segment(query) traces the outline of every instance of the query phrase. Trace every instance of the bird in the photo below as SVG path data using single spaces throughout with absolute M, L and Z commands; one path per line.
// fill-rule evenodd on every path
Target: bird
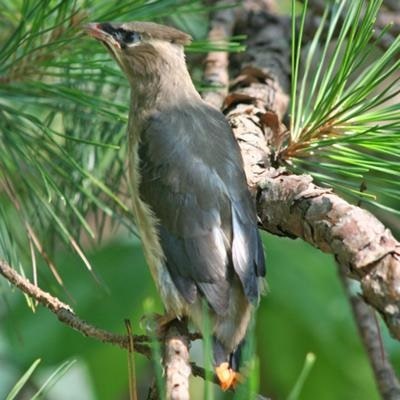
M 223 390 L 235 388 L 241 378 L 239 370 L 240 352 L 254 311 L 258 305 L 264 287 L 265 257 L 257 223 L 256 207 L 248 188 L 239 146 L 223 113 L 203 100 L 194 85 L 186 64 L 184 49 L 192 40 L 190 35 L 175 28 L 151 22 L 108 22 L 90 23 L 85 28 L 89 35 L 103 44 L 124 73 L 130 85 L 130 105 L 127 130 L 127 145 L 129 191 L 135 223 L 139 232 L 146 261 L 165 307 L 166 315 L 172 319 L 189 318 L 201 332 L 207 317 L 211 327 L 214 369 Z

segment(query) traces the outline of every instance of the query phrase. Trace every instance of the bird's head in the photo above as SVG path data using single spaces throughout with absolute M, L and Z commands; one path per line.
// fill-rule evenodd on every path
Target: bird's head
M 151 74 L 157 68 L 161 70 L 180 59 L 184 60 L 183 46 L 190 43 L 191 36 L 174 28 L 150 22 L 141 22 L 119 23 L 103 22 L 105 23 L 90 23 L 85 28 L 88 34 L 102 43 L 108 50 L 121 67 L 129 79 L 132 74 L 140 77 Z

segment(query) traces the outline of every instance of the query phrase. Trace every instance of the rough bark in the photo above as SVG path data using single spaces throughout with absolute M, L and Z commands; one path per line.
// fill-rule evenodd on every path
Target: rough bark
M 228 71 L 229 61 L 229 53 L 222 51 L 216 51 L 214 52 L 209 52 L 206 57 L 204 63 L 204 72 L 203 77 L 204 83 L 210 86 L 211 88 L 203 91 L 202 94 L 203 99 L 216 108 L 220 109 L 228 92 L 229 86 L 229 75 Z M 232 36 L 236 18 L 237 9 L 232 7 L 218 10 L 211 15 L 210 26 L 210 30 L 207 38 L 212 42 L 223 42 L 227 40 Z M 223 4 L 228 3 L 224 0 Z
M 191 367 L 189 359 L 190 340 L 188 338 L 188 334 L 186 324 L 175 320 L 169 327 L 164 340 L 165 345 L 164 360 L 166 379 L 166 394 L 167 400 L 189 400 L 189 378 L 191 374 Z
M 261 228 L 275 234 L 302 239 L 325 252 L 332 253 L 341 265 L 345 266 L 347 275 L 361 282 L 364 299 L 382 315 L 393 337 L 400 339 L 400 245 L 386 227 L 369 212 L 350 204 L 328 189 L 318 187 L 308 175 L 290 175 L 285 169 L 277 167 L 276 152 L 286 129 L 281 124 L 288 103 L 289 51 L 287 39 L 290 31 L 288 20 L 270 15 L 267 10 L 258 8 L 243 13 L 239 33 L 248 35 L 246 55 L 241 60 L 242 70 L 225 102 L 225 111 L 242 150 L 248 182 L 256 196 Z

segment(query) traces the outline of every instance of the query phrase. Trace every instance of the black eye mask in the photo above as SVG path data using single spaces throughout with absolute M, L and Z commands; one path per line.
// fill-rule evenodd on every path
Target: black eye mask
M 135 31 L 123 31 L 123 39 L 126 44 L 129 44 L 141 41 L 142 37 L 141 37 L 140 33 L 139 33 Z
M 108 33 L 113 36 L 115 40 L 117 40 L 120 44 L 122 48 L 126 47 L 128 45 L 137 42 L 141 40 L 141 35 L 139 32 L 133 31 L 128 31 L 122 28 L 114 28 L 111 24 L 106 23 L 102 24 L 101 23 L 101 28 L 104 32 Z

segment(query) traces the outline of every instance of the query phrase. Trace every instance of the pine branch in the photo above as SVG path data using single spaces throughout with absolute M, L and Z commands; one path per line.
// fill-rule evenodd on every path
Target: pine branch
M 274 234 L 294 238 L 301 238 L 315 247 L 332 254 L 343 268 L 346 275 L 360 282 L 363 293 L 363 299 L 382 315 L 393 337 L 400 340 L 400 243 L 396 241 L 389 230 L 369 212 L 348 203 L 330 190 L 316 186 L 309 175 L 291 175 L 282 168 L 278 167 L 274 155 L 287 134 L 280 121 L 285 111 L 283 104 L 287 104 L 286 80 L 282 81 L 280 63 L 272 61 L 279 53 L 281 62 L 287 65 L 289 58 L 289 50 L 283 42 L 277 51 L 277 44 L 269 38 L 284 37 L 282 32 L 287 31 L 287 21 L 270 17 L 267 12 L 259 11 L 256 15 L 251 14 L 242 25 L 249 28 L 241 32 L 249 36 L 247 55 L 253 61 L 250 66 L 246 64 L 246 79 L 242 79 L 241 86 L 228 95 L 234 100 L 228 106 L 226 111 L 235 135 L 241 147 L 249 183 L 256 195 L 260 227 Z M 374 364 L 376 358 L 370 358 L 380 392 L 384 398 L 391 398 L 388 393 L 398 396 L 398 383 L 391 365 L 385 362 L 384 369 Z M 368 355 L 370 348 L 375 348 L 375 336 L 368 336 L 367 329 L 362 335 Z M 363 323 L 361 315 L 356 312 L 355 317 L 361 327 Z M 254 18 L 259 22 L 259 26 L 250 23 L 249 18 Z M 265 58 L 259 58 L 257 54 L 263 54 Z M 258 43 L 253 48 L 252 43 Z
M 189 378 L 191 374 L 191 366 L 189 360 L 189 352 L 190 344 L 188 338 L 188 332 L 185 322 L 174 321 L 173 323 L 169 325 L 164 341 L 165 350 L 164 351 L 164 360 L 166 380 L 166 396 L 167 400 L 189 400 Z
M 208 53 L 204 62 L 204 69 L 203 80 L 210 88 L 202 92 L 203 99 L 216 108 L 220 109 L 228 93 L 229 85 L 229 74 L 228 70 L 229 62 L 229 52 L 219 51 Z M 210 24 L 211 28 L 208 35 L 208 40 L 212 42 L 221 42 L 228 41 L 230 36 L 232 36 L 236 18 L 237 8 L 231 8 L 219 9 L 211 14 L 211 19 Z M 230 4 L 230 0 L 217 2 L 219 5 Z
M 82 25 L 90 19 L 111 20 L 116 17 L 127 20 L 160 18 L 166 16 L 209 10 L 198 0 L 149 0 L 137 2 L 122 0 L 116 5 L 103 0 L 82 3 L 60 1 L 56 4 L 31 0 L 16 3 L 0 0 L 8 10 L 4 17 L 6 23 L 0 34 L 3 44 L 0 48 L 0 164 L 0 187 L 8 186 L 8 190 L 0 190 L 0 252 L 16 266 L 24 256 L 31 257 L 33 265 L 41 257 L 54 270 L 50 255 L 52 241 L 64 245 L 78 254 L 84 264 L 90 269 L 90 263 L 80 246 L 80 238 L 92 240 L 100 238 L 106 221 L 125 225 L 135 233 L 128 200 L 120 191 L 126 186 L 125 127 L 129 101 L 128 84 L 111 60 L 105 56 L 101 46 L 93 46 L 91 40 L 82 37 Z M 194 43 L 190 50 L 199 52 L 211 46 L 206 43 Z M 31 230 L 23 238 L 20 234 L 28 225 Z M 227 43 L 224 48 L 237 49 L 237 44 Z
M 275 234 L 295 238 L 299 237 L 323 251 L 331 253 L 347 270 L 347 275 L 361 282 L 365 300 L 381 313 L 394 337 L 400 340 L 400 294 L 397 289 L 400 283 L 400 244 L 393 237 L 389 230 L 369 212 L 350 204 L 328 189 L 316 186 L 309 175 L 292 175 L 281 168 L 276 168 L 273 148 L 275 136 L 280 133 L 271 119 L 265 118 L 265 113 L 272 112 L 278 116 L 283 114 L 279 105 L 286 103 L 286 95 L 277 77 L 276 70 L 277 65 L 266 65 L 256 59 L 256 53 L 264 53 L 267 60 L 269 54 L 276 54 L 276 45 L 269 41 L 269 37 L 279 37 L 286 28 L 286 21 L 281 22 L 276 17 L 273 23 L 268 15 L 259 14 L 258 18 L 264 18 L 265 30 L 252 32 L 251 28 L 243 33 L 258 43 L 257 48 L 253 48 L 250 40 L 247 52 L 255 61 L 252 66 L 254 74 L 245 88 L 244 83 L 237 92 L 232 92 L 231 97 L 239 93 L 237 102 L 229 107 L 227 114 L 242 150 L 250 187 L 257 190 L 258 212 L 262 228 Z M 247 96 L 245 105 L 240 103 L 240 96 Z M 288 50 L 287 45 L 280 50 L 278 54 L 284 54 Z M 262 39 L 266 45 L 260 50 Z M 240 112 L 245 106 L 246 114 Z M 286 53 L 286 63 L 290 55 Z M 251 83 L 258 79 L 258 83 Z
M 335 194 L 314 184 L 310 176 L 304 175 L 300 176 L 288 175 L 282 171 L 266 171 L 266 176 L 259 180 L 259 215 L 264 228 L 273 233 L 295 238 L 299 237 L 325 252 L 333 254 L 340 264 L 344 265 L 348 276 L 358 280 L 361 284 L 364 299 L 382 315 L 393 337 L 400 339 L 400 296 L 397 289 L 400 282 L 400 244 L 383 224 L 367 211 L 348 203 Z

